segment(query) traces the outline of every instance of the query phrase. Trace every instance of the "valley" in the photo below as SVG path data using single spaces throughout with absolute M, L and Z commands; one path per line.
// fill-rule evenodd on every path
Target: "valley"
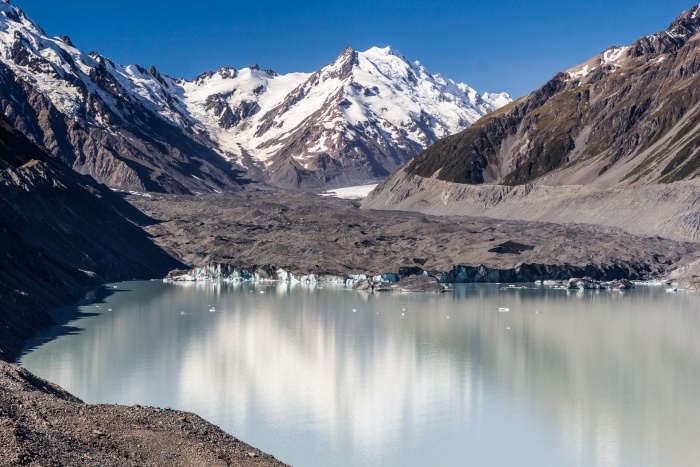
M 0 379 L 0 461 L 18 464 L 125 465 L 182 463 L 196 465 L 285 465 L 191 413 L 165 408 L 89 404 L 14 364 L 30 339 L 58 324 L 48 311 L 80 300 L 101 303 L 94 291 L 108 282 L 165 278 L 170 272 L 201 277 L 205 288 L 230 274 L 279 282 L 277 308 L 294 324 L 284 305 L 285 283 L 302 281 L 309 291 L 296 293 L 299 309 L 328 282 L 349 284 L 359 276 L 394 281 L 417 275 L 430 276 L 433 290 L 445 290 L 436 284 L 511 284 L 510 289 L 460 287 L 453 313 L 466 313 L 458 300 L 488 294 L 491 308 L 463 317 L 470 323 L 461 339 L 488 340 L 484 348 L 499 355 L 503 326 L 511 309 L 497 303 L 518 284 L 572 279 L 650 281 L 671 286 L 633 298 L 620 290 L 602 300 L 613 311 L 617 299 L 630 309 L 624 325 L 635 329 L 632 301 L 646 295 L 671 312 L 693 309 L 700 279 L 700 4 L 681 14 L 667 29 L 612 48 L 554 77 L 532 93 L 513 101 L 507 93 L 482 92 L 429 70 L 388 45 L 360 51 L 346 46 L 334 60 L 315 71 L 282 73 L 255 64 L 244 68 L 223 67 L 188 80 L 167 76 L 153 67 L 123 66 L 96 52 L 84 53 L 66 36 L 51 36 L 7 0 L 0 0 Z M 523 301 L 555 298 L 563 310 L 576 299 L 582 314 L 560 320 L 575 329 L 585 317 L 585 306 L 602 298 L 582 289 L 574 292 L 542 289 L 522 293 Z M 689 317 L 682 311 L 668 327 L 668 334 L 684 339 L 674 378 L 687 373 L 682 352 L 696 352 L 682 328 Z M 235 325 L 249 310 L 238 307 L 220 320 L 246 337 L 263 335 L 253 348 L 266 349 L 263 330 Z M 548 330 L 522 316 L 523 330 L 536 330 L 543 342 L 532 346 L 549 360 Z M 286 332 L 271 325 L 278 316 L 266 309 L 260 326 L 282 336 Z M 417 316 L 427 330 L 449 328 L 428 314 Z M 608 344 L 634 369 L 639 364 L 609 336 Z M 392 299 L 437 303 L 421 294 L 392 293 Z M 172 315 L 167 299 L 162 306 L 165 324 L 179 330 Z M 565 348 L 573 338 L 566 329 L 553 340 Z M 333 326 L 342 318 L 333 316 L 329 342 L 346 334 Z M 241 298 L 234 299 L 255 311 L 262 301 Z M 329 304 L 343 300 L 344 289 L 328 293 Z M 351 295 L 356 307 L 374 295 Z M 401 337 L 399 315 L 387 321 Z M 446 355 L 465 351 L 459 339 Z M 311 314 L 320 321 L 329 309 L 321 307 Z M 69 327 L 46 340 L 79 332 Z M 544 381 L 559 377 L 547 366 Z M 645 316 L 662 319 L 651 306 Z M 175 291 L 158 285 L 156 295 Z M 590 336 L 596 336 L 596 326 L 587 321 Z M 403 353 L 409 362 L 422 352 Z M 300 374 L 308 360 L 297 358 Z M 437 330 L 434 346 L 444 345 Z M 249 292 L 266 293 L 251 283 Z M 614 315 L 600 315 L 614 325 Z M 168 343 L 181 352 L 179 340 Z M 334 382 L 335 373 L 320 372 Z

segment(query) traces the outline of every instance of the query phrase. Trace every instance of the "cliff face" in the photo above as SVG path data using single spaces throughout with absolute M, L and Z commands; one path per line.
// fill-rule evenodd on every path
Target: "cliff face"
M 0 118 L 0 261 L 0 359 L 11 360 L 20 349 L 23 341 L 51 322 L 45 308 L 69 302 L 78 298 L 85 287 L 112 280 L 161 276 L 179 263 L 155 246 L 141 227 L 153 222 L 130 205 L 119 195 L 87 176 L 78 174 L 30 141 L 4 118 Z

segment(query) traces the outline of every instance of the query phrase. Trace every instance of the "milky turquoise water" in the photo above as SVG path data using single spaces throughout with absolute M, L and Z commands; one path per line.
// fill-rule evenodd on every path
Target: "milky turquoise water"
M 642 287 L 630 292 L 571 292 L 530 285 L 525 290 L 499 285 L 459 285 L 444 295 L 402 294 L 367 294 L 336 286 L 242 285 L 211 284 L 179 285 L 152 281 L 110 284 L 106 298 L 56 311 L 58 317 L 69 320 L 78 311 L 86 315 L 69 321 L 78 331 L 53 330 L 54 338 L 24 355 L 20 362 L 31 371 L 60 385 L 87 402 L 165 406 L 196 412 L 228 432 L 290 464 L 301 466 L 361 465 L 484 466 L 700 465 L 700 296 L 686 292 L 666 293 L 663 287 Z

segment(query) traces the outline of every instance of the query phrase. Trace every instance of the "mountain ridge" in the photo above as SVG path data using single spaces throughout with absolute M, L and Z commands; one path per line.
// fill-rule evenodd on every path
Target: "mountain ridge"
M 439 75 L 432 76 L 420 65 L 409 61 L 395 49 L 374 47 L 363 53 L 346 47 L 334 61 L 313 73 L 274 74 L 246 69 L 207 74 L 191 83 L 185 83 L 186 98 L 193 114 L 211 117 L 212 109 L 218 120 L 208 128 L 233 155 L 252 154 L 266 166 L 273 183 L 287 187 L 302 185 L 323 186 L 329 183 L 351 183 L 382 178 L 439 137 L 469 125 L 510 98 L 505 93 L 480 95 L 466 85 L 458 84 Z M 439 100 L 446 102 L 447 110 L 428 112 L 428 108 Z M 402 115 L 379 115 L 391 109 L 407 109 Z M 208 90 L 217 86 L 224 87 L 223 91 L 213 95 Z M 254 87 L 245 83 L 247 79 L 257 80 Z M 357 173 L 357 178 L 347 178 L 348 173 Z M 240 77 L 243 83 L 239 85 L 234 81 Z M 234 108 L 244 113 L 235 115 Z
M 636 234 L 666 236 L 677 239 L 696 240 L 700 231 L 697 212 L 700 195 L 700 74 L 700 9 L 700 4 L 683 13 L 664 31 L 640 38 L 629 46 L 609 48 L 586 62 L 556 75 L 536 91 L 486 116 L 467 129 L 439 141 L 390 176 L 363 203 L 363 208 L 414 210 L 427 213 L 449 215 L 480 215 L 503 219 L 546 220 L 564 223 L 575 222 L 620 227 Z
M 121 66 L 95 52 L 84 54 L 66 36 L 50 37 L 21 11 L 4 0 L 0 5 L 0 106 L 18 129 L 76 169 L 116 189 L 183 193 L 236 191 L 253 179 L 290 188 L 336 185 L 384 177 L 437 138 L 459 130 L 510 98 L 504 94 L 477 93 L 440 75 L 432 75 L 391 48 L 374 48 L 362 53 L 346 48 L 335 61 L 315 73 L 278 74 L 255 65 L 239 70 L 230 67 L 204 73 L 190 81 L 168 77 L 153 67 L 146 69 L 137 65 Z M 368 63 L 370 53 L 377 72 L 368 84 L 352 77 Z M 396 119 L 384 118 L 377 109 L 401 105 L 409 109 Z M 357 95 L 375 88 L 385 94 Z M 325 119 L 338 119 L 335 131 Z M 400 66 L 402 73 L 380 73 Z M 307 83 L 305 90 L 299 87 L 314 78 L 316 86 Z M 369 140 L 380 135 L 381 145 Z M 343 76 L 342 62 L 349 57 Z M 340 64 L 336 75 L 330 70 Z M 386 127 L 391 135 L 380 132 Z
M 548 184 L 599 183 L 607 185 L 625 182 L 644 183 L 663 178 L 661 174 L 634 178 L 633 170 L 641 164 L 638 155 L 669 132 L 689 131 L 681 128 L 686 122 L 678 115 L 694 120 L 692 105 L 698 98 L 691 93 L 699 81 L 694 77 L 700 52 L 695 36 L 700 26 L 699 5 L 677 17 L 668 30 L 636 40 L 631 46 L 610 48 L 583 64 L 555 76 L 538 90 L 482 120 L 475 126 L 440 142 L 414 159 L 406 168 L 407 173 L 429 178 L 435 176 L 440 180 L 471 184 L 488 183 L 519 185 L 545 177 Z M 664 160 L 654 164 L 670 163 L 672 154 L 681 153 L 683 148 L 669 147 Z M 684 179 L 696 172 L 688 173 L 677 170 L 677 177 L 666 177 L 666 181 Z M 620 174 L 619 165 L 629 163 L 627 172 Z

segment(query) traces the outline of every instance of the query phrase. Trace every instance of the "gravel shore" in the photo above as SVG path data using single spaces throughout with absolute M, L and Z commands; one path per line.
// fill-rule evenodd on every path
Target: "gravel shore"
M 19 366 L 0 361 L 0 465 L 64 466 L 226 466 L 239 465 L 262 466 L 282 466 L 287 465 L 235 438 L 194 414 L 174 410 L 149 407 L 86 404 L 57 386 L 35 376 Z

